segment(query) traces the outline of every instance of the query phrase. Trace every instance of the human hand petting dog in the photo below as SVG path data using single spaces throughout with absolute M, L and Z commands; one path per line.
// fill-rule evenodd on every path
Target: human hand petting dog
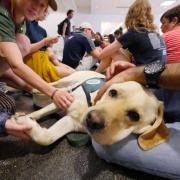
M 71 105 L 74 100 L 74 96 L 71 94 L 67 92 L 64 92 L 56 90 L 52 97 L 51 97 L 56 105 L 61 108 L 62 108 L 62 110 L 66 111 L 69 106 Z
M 128 62 L 122 61 L 118 61 L 114 63 L 107 69 L 106 78 L 107 81 L 105 83 L 100 89 L 98 92 L 96 97 L 94 101 L 96 103 L 103 95 L 110 86 L 115 83 L 120 83 L 128 81 L 136 81 L 143 84 L 144 83 L 144 79 L 143 75 L 144 69 L 142 66 L 137 67 L 133 64 Z
M 5 131 L 10 135 L 12 135 L 19 138 L 26 140 L 31 140 L 31 139 L 26 133 L 26 131 L 28 131 L 32 129 L 32 127 L 28 124 L 18 124 L 15 120 L 13 116 L 12 118 L 7 120 L 5 124 Z
M 107 68 L 106 75 L 106 80 L 109 80 L 114 76 L 119 73 L 120 73 L 125 70 L 132 67 L 135 67 L 135 65 L 131 63 L 124 61 L 117 61 L 113 63 L 112 63 L 108 69 Z

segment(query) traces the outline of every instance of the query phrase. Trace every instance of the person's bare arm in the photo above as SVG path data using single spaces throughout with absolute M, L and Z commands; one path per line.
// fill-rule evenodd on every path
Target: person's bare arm
M 14 73 L 21 78 L 27 83 L 33 87 L 37 89 L 43 93 L 50 97 L 53 95 L 53 99 L 57 106 L 61 107 L 65 109 L 70 105 L 73 100 L 73 98 L 69 93 L 65 92 L 63 93 L 59 91 L 56 92 L 55 91 L 57 89 L 50 85 L 42 79 L 33 71 L 26 65 L 23 62 L 22 56 L 20 51 L 16 43 L 10 42 L 0 42 L 0 51 L 3 56 L 7 61 Z M 53 94 L 55 92 L 54 96 Z
M 122 47 L 122 46 L 116 39 L 114 42 L 103 49 L 99 56 L 99 59 L 104 59 L 109 56 L 110 56 L 115 53 L 118 49 Z
M 56 36 L 52 37 L 47 37 L 36 43 L 31 44 L 31 48 L 30 53 L 33 53 L 37 51 L 43 47 L 47 45 L 51 45 L 57 43 L 58 41 L 58 37 Z
M 98 101 L 104 93 L 112 84 L 116 83 L 120 83 L 128 81 L 135 81 L 140 83 L 144 85 L 146 85 L 146 80 L 144 72 L 144 67 L 146 66 L 135 66 L 130 63 L 126 62 L 119 62 L 114 64 L 117 64 L 115 65 L 113 64 L 107 71 L 107 80 L 108 80 L 100 90 L 97 95 L 95 99 L 95 101 Z M 172 64 L 167 64 L 165 69 L 161 74 L 158 81 L 161 88 L 164 88 L 174 90 L 179 90 L 180 92 L 180 80 L 179 82 L 180 76 L 180 63 L 170 63 Z
M 161 74 L 159 77 L 158 82 L 160 87 L 163 88 L 174 90 L 180 90 L 180 63 L 170 63 L 172 64 L 167 64 L 165 69 Z M 144 67 L 146 66 L 135 66 L 137 67 L 128 68 L 127 70 L 123 71 L 115 76 L 110 80 L 112 82 L 110 83 L 129 81 L 136 81 L 144 85 L 146 85 L 146 80 L 144 72 Z
M 100 47 L 96 47 L 93 51 L 91 51 L 90 55 L 95 58 L 98 59 L 99 59 L 100 53 L 101 55 L 102 49 Z
M 172 64 L 167 64 L 165 69 L 161 74 L 159 77 L 158 81 L 158 85 L 162 88 L 174 90 L 179 90 L 180 92 L 180 63 L 170 63 Z M 144 85 L 146 85 L 146 80 L 144 72 L 144 67 L 146 66 L 135 66 L 137 67 L 133 67 L 126 70 L 121 73 L 117 74 L 116 76 L 112 78 L 112 82 L 115 81 L 119 82 L 130 81 L 136 81 Z
M 102 73 L 102 71 L 103 73 L 108 66 L 109 68 L 110 63 L 111 65 L 112 60 L 110 56 L 108 57 L 104 58 L 106 59 L 101 59 L 100 62 L 99 66 L 97 67 L 96 72 Z
M 128 51 L 121 48 L 119 49 L 110 56 L 108 56 L 104 59 L 100 59 L 100 64 L 96 70 L 96 72 L 102 73 L 103 72 L 109 67 L 111 63 L 113 63 L 117 61 L 122 61 L 131 62 L 131 59 L 129 54 L 127 53 Z
M 53 88 L 49 87 L 47 87 L 46 83 L 35 73 L 26 65 L 23 63 L 22 56 L 19 50 L 19 49 L 15 43 L 7 42 L 1 42 L 0 45 L 1 45 L 1 49 L 4 55 L 7 62 L 10 66 L 14 73 L 20 77 L 29 84 L 35 88 L 39 90 L 49 96 L 50 96 L 53 91 Z M 43 90 L 42 86 L 45 86 L 46 92 Z M 40 84 L 42 85 L 39 85 Z
M 180 63 L 170 63 L 172 64 L 167 64 L 165 69 L 161 74 L 159 78 L 159 83 L 160 87 L 168 89 L 177 90 L 179 90 L 180 92 Z

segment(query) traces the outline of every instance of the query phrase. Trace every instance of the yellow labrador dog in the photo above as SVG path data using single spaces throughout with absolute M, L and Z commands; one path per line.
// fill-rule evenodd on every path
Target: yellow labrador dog
M 32 125 L 33 129 L 26 133 L 31 136 L 34 141 L 42 145 L 49 145 L 68 133 L 73 131 L 82 132 L 87 132 L 97 143 L 109 145 L 113 144 L 125 138 L 132 133 L 139 134 L 138 141 L 139 144 L 142 149 L 147 150 L 167 140 L 168 136 L 168 132 L 163 120 L 163 104 L 149 91 L 136 82 L 131 81 L 112 85 L 95 105 L 92 105 L 100 84 L 101 87 L 104 76 L 98 73 L 90 71 L 85 71 L 81 72 L 77 72 L 52 84 L 61 90 L 67 90 L 72 92 L 75 96 L 75 100 L 68 110 L 66 115 L 49 128 L 42 128 L 37 122 L 38 119 L 49 114 L 59 111 L 59 110 L 54 103 L 45 106 L 49 101 L 45 96 L 36 91 L 35 93 L 34 100 L 36 105 L 45 107 L 28 115 L 17 117 L 18 123 L 28 123 Z

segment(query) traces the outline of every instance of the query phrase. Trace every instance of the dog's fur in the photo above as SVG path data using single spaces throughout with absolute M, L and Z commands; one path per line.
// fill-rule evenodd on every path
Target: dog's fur
M 81 87 L 80 87 L 71 93 L 75 96 L 75 100 L 67 111 L 67 115 L 65 116 L 49 128 L 42 128 L 37 122 L 37 120 L 44 116 L 55 112 L 59 110 L 54 103 L 44 106 L 50 101 L 37 91 L 35 91 L 34 101 L 36 105 L 45 107 L 39 110 L 25 116 L 16 117 L 18 123 L 27 123 L 31 124 L 33 128 L 27 134 L 31 136 L 34 141 L 42 145 L 49 145 L 69 132 L 74 131 L 88 132 L 95 141 L 99 143 L 108 145 L 113 144 L 128 136 L 130 133 L 140 134 L 138 140 L 140 147 L 146 150 L 151 148 L 167 140 L 168 134 L 167 128 L 165 127 L 163 119 L 163 106 L 162 102 L 158 101 L 152 93 L 136 82 L 131 81 L 112 85 L 98 102 L 93 107 L 88 107 L 85 95 Z M 85 71 L 81 72 L 77 72 L 52 84 L 61 90 L 66 90 L 70 91 L 74 87 L 88 79 L 96 77 L 105 78 L 102 74 L 90 71 Z M 97 91 L 91 94 L 91 98 L 94 99 L 97 93 Z

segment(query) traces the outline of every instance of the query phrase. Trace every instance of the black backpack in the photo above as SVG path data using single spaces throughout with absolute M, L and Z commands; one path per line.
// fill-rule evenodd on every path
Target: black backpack
M 64 22 L 63 20 L 59 25 L 58 23 L 58 31 L 57 31 L 59 35 L 62 35 L 63 30 L 63 26 Z

